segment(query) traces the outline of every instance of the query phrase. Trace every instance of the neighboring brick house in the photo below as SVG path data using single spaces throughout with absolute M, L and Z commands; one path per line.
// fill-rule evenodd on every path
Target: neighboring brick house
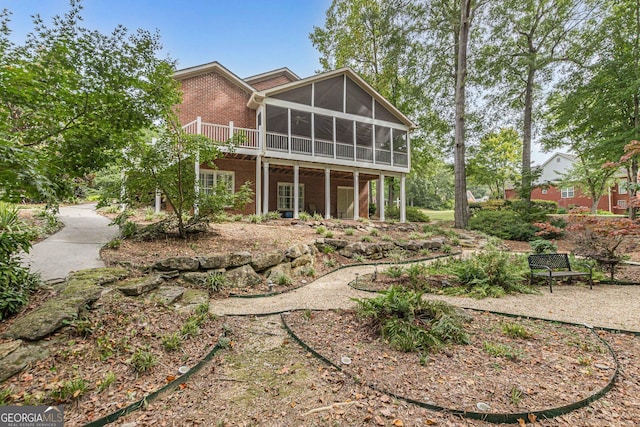
M 400 221 L 406 220 L 405 178 L 410 169 L 410 149 L 409 132 L 416 126 L 348 67 L 302 79 L 285 68 L 241 79 L 217 62 L 176 71 L 175 78 L 182 84 L 183 102 L 178 107 L 178 115 L 187 132 L 203 134 L 221 143 L 234 136 L 242 141 L 235 150 L 214 161 L 217 170 L 207 170 L 204 162 L 199 166 L 200 191 L 212 191 L 222 179 L 235 192 L 244 183 L 250 180 L 255 196 L 253 201 L 244 212 L 262 214 L 278 209 L 284 217 L 298 217 L 299 212 L 319 213 L 325 217 L 356 219 L 369 216 L 369 181 L 384 182 L 385 176 L 397 177 L 400 182 Z M 385 219 L 383 203 L 377 201 L 379 220 Z
M 592 207 L 592 199 L 574 187 L 561 187 L 557 185 L 577 160 L 576 156 L 564 153 L 555 153 L 539 167 L 541 174 L 536 183 L 537 187 L 532 191 L 531 200 L 549 200 L 557 202 L 558 206 L 568 210 L 574 207 L 580 206 L 590 208 Z M 607 193 L 600 197 L 597 207 L 598 210 L 607 211 L 617 214 L 625 214 L 628 201 L 625 178 L 617 180 Z M 505 192 L 508 199 L 518 198 L 517 193 L 512 188 Z

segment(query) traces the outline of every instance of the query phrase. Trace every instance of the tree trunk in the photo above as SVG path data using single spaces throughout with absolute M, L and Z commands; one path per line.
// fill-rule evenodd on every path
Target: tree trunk
M 527 76 L 527 82 L 525 92 L 523 127 L 522 171 L 521 193 L 520 195 L 524 202 L 527 210 L 529 209 L 530 205 L 532 186 L 531 156 L 532 136 L 532 118 L 535 69 L 535 65 L 530 65 Z
M 455 98 L 455 140 L 454 163 L 455 191 L 454 224 L 454 228 L 465 229 L 468 223 L 469 213 L 467 195 L 465 157 L 465 86 L 467 74 L 467 52 L 470 27 L 471 0 L 462 0 L 460 7 L 460 27 L 457 54 Z

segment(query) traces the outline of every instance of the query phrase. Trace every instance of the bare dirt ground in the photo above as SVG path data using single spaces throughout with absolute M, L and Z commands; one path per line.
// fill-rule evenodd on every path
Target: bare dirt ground
M 615 363 L 603 342 L 585 328 L 470 311 L 471 344 L 448 347 L 421 360 L 417 354 L 394 352 L 347 310 L 293 312 L 283 317 L 294 333 L 342 370 L 320 361 L 285 332 L 280 315 L 204 317 L 189 334 L 182 334 L 195 313 L 175 311 L 139 298 L 125 297 L 114 291 L 106 294 L 83 315 L 84 322 L 61 330 L 48 339 L 49 356 L 0 385 L 1 404 L 65 404 L 66 425 L 79 426 L 131 404 L 175 379 L 177 387 L 117 421 L 113 425 L 202 426 L 365 426 L 486 426 L 487 422 L 462 418 L 455 414 L 430 410 L 397 397 L 399 396 L 462 411 L 479 411 L 478 402 L 489 405 L 487 412 L 509 412 L 526 413 L 572 403 L 600 390 L 614 373 Z M 320 236 L 307 224 L 280 223 L 274 224 L 226 223 L 212 226 L 216 235 L 184 241 L 140 242 L 123 241 L 119 250 L 102 251 L 107 262 L 147 265 L 162 257 L 244 250 L 251 252 L 285 248 L 299 242 L 307 243 Z M 597 332 L 616 353 L 622 370 L 611 392 L 586 407 L 549 420 L 534 420 L 540 426 L 627 426 L 640 424 L 640 338 L 631 335 Z M 227 335 L 228 345 L 185 382 L 180 381 L 179 366 L 192 367 L 212 349 L 222 335 Z M 132 368 L 134 356 L 140 349 L 154 355 L 148 371 L 137 372 Z M 531 333 L 527 339 L 516 339 L 505 335 L 504 324 L 518 324 Z M 175 332 L 180 336 L 178 349 L 168 350 L 163 343 Z M 52 290 L 44 290 L 35 296 L 27 311 L 37 306 Z M 82 391 L 64 386 L 81 379 L 85 386 Z M 491 354 L 489 348 L 502 348 L 507 354 Z M 0 323 L 0 334 L 12 321 Z M 364 230 L 356 232 L 356 239 L 369 233 Z M 341 363 L 345 355 L 352 363 Z M 324 271 L 320 261 L 318 275 Z

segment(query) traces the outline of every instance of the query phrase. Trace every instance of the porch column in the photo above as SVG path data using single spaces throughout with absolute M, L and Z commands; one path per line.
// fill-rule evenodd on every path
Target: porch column
M 198 218 L 199 212 L 199 196 L 200 190 L 199 185 L 200 163 L 200 155 L 197 151 L 195 158 L 195 179 L 194 190 L 195 194 L 194 205 L 194 216 Z M 197 116 L 196 123 L 196 132 L 198 135 L 202 134 L 202 123 L 201 116 Z
M 358 220 L 359 218 L 359 171 L 355 170 L 354 171 L 354 188 L 353 186 L 354 196 L 353 194 L 354 203 L 353 210 L 354 220 Z
M 299 165 L 295 164 L 293 169 L 294 171 L 294 178 L 293 199 L 294 197 L 293 204 L 293 218 L 295 219 L 299 218 Z
M 385 175 L 382 173 L 380 173 L 377 185 L 377 192 L 376 196 L 379 219 L 381 221 L 385 221 L 385 206 L 384 189 L 384 185 Z
M 263 181 L 262 179 L 263 186 L 262 197 L 263 195 L 262 210 L 263 214 L 266 215 L 269 211 L 269 162 L 264 160 L 263 165 Z
M 262 211 L 261 209 L 262 193 L 262 189 L 261 185 L 262 183 L 261 178 L 262 158 L 259 154 L 256 158 L 255 183 L 255 194 L 254 198 L 255 202 L 255 214 L 260 215 Z
M 405 224 L 406 220 L 406 175 L 402 173 L 400 180 L 400 222 Z
M 161 197 L 162 193 L 161 193 L 160 189 L 156 188 L 155 195 L 155 207 L 154 212 L 155 214 L 159 214 L 161 210 Z
M 331 215 L 330 214 L 331 210 L 330 205 L 330 170 L 329 168 L 325 168 L 325 219 L 330 219 Z

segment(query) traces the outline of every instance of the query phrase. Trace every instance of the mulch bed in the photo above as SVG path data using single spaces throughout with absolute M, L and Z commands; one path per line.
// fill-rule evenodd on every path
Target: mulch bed
M 473 320 L 465 326 L 471 335 L 471 343 L 467 345 L 451 345 L 440 351 L 429 355 L 423 366 L 417 353 L 405 353 L 393 350 L 379 338 L 351 311 L 328 311 L 324 312 L 294 312 L 285 317 L 286 322 L 298 337 L 313 349 L 349 374 L 379 389 L 419 401 L 462 411 L 478 412 L 478 403 L 485 402 L 493 413 L 513 413 L 537 411 L 566 405 L 588 397 L 606 386 L 614 372 L 615 361 L 605 346 L 592 331 L 585 328 L 520 318 L 516 319 L 480 312 L 468 312 Z M 507 336 L 501 328 L 506 324 L 516 324 L 525 328 L 531 336 L 525 340 Z M 491 346 L 507 346 L 512 356 L 496 356 L 484 349 Z M 346 355 L 351 361 L 347 366 L 341 361 Z

